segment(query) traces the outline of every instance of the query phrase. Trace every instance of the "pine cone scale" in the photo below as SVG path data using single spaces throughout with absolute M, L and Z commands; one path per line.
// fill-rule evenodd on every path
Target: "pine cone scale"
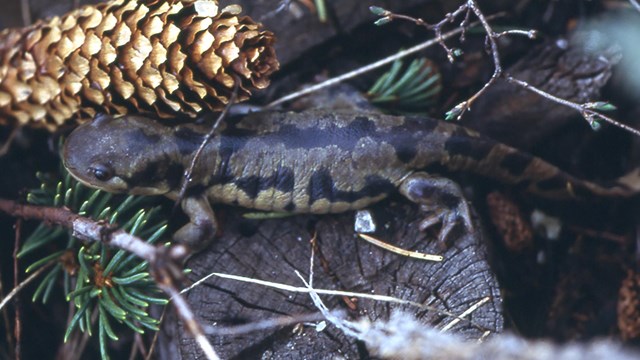
M 174 117 L 179 114 L 194 117 L 204 109 L 221 110 L 228 102 L 238 81 L 238 101 L 247 99 L 252 89 L 266 87 L 269 82 L 267 77 L 279 67 L 273 48 L 274 37 L 249 18 L 238 16 L 238 6 L 230 6 L 220 11 L 216 2 L 204 0 L 161 1 L 145 0 L 115 0 L 110 2 L 78 9 L 60 18 L 56 18 L 21 29 L 7 30 L 0 33 L 0 123 L 23 124 L 45 127 L 52 130 L 75 114 L 92 115 L 99 111 L 108 113 L 145 112 L 161 117 Z

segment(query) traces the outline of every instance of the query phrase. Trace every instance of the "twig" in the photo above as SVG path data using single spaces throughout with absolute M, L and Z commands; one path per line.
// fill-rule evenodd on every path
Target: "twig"
M 197 162 L 200 158 L 203 151 L 207 144 L 213 136 L 224 118 L 225 118 L 230 108 L 236 101 L 240 79 L 236 76 L 234 76 L 235 81 L 235 85 L 229 101 L 212 126 L 210 130 L 202 141 L 199 147 L 191 160 L 189 168 L 185 170 L 181 185 L 179 194 L 174 205 L 174 211 L 184 196 L 191 180 L 191 176 Z
M 80 360 L 91 336 L 87 333 L 81 332 L 75 332 L 70 337 L 67 342 L 63 344 L 60 350 L 60 357 L 69 360 Z M 73 318 L 74 312 L 76 309 L 74 302 L 68 302 L 68 309 L 67 324 Z M 93 327 L 98 317 L 98 312 L 95 308 L 91 315 L 90 321 L 91 327 Z
M 315 305 L 327 318 L 330 321 L 348 334 L 357 328 L 354 326 L 345 326 L 347 322 L 346 321 L 342 321 L 337 317 L 333 316 L 329 317 L 327 316 L 328 310 L 319 297 L 318 293 L 313 289 L 314 259 L 315 247 L 311 246 L 311 251 L 308 282 L 307 282 L 296 269 L 295 273 L 303 282 L 308 289 L 311 290 L 310 295 Z M 466 310 L 459 316 L 454 315 L 454 319 L 451 321 L 440 330 L 443 332 L 450 329 L 465 318 L 490 300 L 490 297 L 486 296 Z M 350 335 L 363 339 L 357 333 Z
M 212 277 L 216 277 L 255 284 L 291 292 L 308 294 L 313 293 L 333 296 L 352 297 L 399 304 L 412 306 L 421 309 L 431 310 L 454 318 L 460 318 L 455 314 L 435 307 L 412 301 L 390 296 L 335 290 L 301 287 L 285 284 L 268 281 L 236 275 L 212 272 L 182 290 L 181 293 L 185 293 L 193 289 Z M 472 322 L 467 319 L 460 320 L 468 321 L 473 325 L 480 328 L 481 326 Z
M 438 38 L 429 40 L 408 49 L 397 52 L 397 53 L 355 70 L 333 78 L 282 97 L 268 104 L 265 108 L 272 108 L 287 102 L 328 87 L 336 85 L 342 82 L 361 75 L 379 68 L 400 59 L 430 47 L 463 32 L 463 29 L 457 28 L 445 34 Z M 502 14 L 497 14 L 486 18 L 493 19 L 500 16 Z M 474 23 L 469 26 L 477 25 L 479 23 Z
M 306 281 L 298 271 L 295 272 L 304 284 L 305 288 L 309 290 L 309 294 L 314 304 L 321 312 L 325 318 L 345 334 L 353 337 L 360 338 L 359 329 L 352 323 L 343 319 L 343 316 L 340 316 L 330 311 L 320 298 L 317 292 L 315 292 L 311 282 L 313 278 L 311 270 L 310 272 L 309 281 Z
M 189 291 L 202 283 L 211 277 L 216 277 L 260 285 L 282 290 L 291 292 L 302 293 L 308 293 L 312 292 L 306 287 L 301 287 L 279 283 L 241 276 L 214 272 L 207 275 L 190 286 L 182 290 L 182 293 Z M 315 293 L 336 296 L 345 296 L 369 299 L 379 301 L 409 305 L 420 308 L 429 308 L 423 304 L 411 301 L 405 300 L 390 296 L 336 290 L 322 289 L 312 289 Z
M 326 319 L 337 327 L 347 335 L 359 338 L 358 329 L 353 327 L 350 322 L 342 319 L 344 317 L 333 313 L 329 310 L 327 306 L 323 303 L 318 294 L 313 287 L 314 269 L 315 247 L 312 245 L 309 266 L 309 274 L 308 281 L 306 281 L 299 271 L 295 270 L 295 274 L 299 277 L 305 286 L 305 288 L 309 290 L 309 294 L 314 304 L 321 312 Z
M 158 331 L 154 333 L 152 340 L 147 353 L 144 359 L 147 360 L 155 359 L 154 354 L 155 349 L 159 336 L 159 331 Z M 163 306 L 162 312 L 159 319 L 158 326 L 160 328 L 162 328 L 166 313 L 167 313 L 167 308 L 169 308 L 165 306 L 164 308 Z
M 364 328 L 358 324 L 344 319 L 341 313 L 329 310 L 319 297 L 320 294 L 364 298 L 402 304 L 435 311 L 454 318 L 444 329 L 449 329 L 461 321 L 466 321 L 482 330 L 482 327 L 465 318 L 490 300 L 490 297 L 485 297 L 474 304 L 460 315 L 455 314 L 423 304 L 390 296 L 321 289 L 313 288 L 314 260 L 315 249 L 312 245 L 309 263 L 309 276 L 307 281 L 296 269 L 295 274 L 299 277 L 305 286 L 299 287 L 235 275 L 218 273 L 211 273 L 200 279 L 180 292 L 185 293 L 200 285 L 213 276 L 228 279 L 246 282 L 288 291 L 302 293 L 308 293 L 324 318 L 336 326 L 347 335 L 359 338 L 364 334 Z M 226 329 L 217 328 L 213 329 L 205 327 L 207 334 L 226 335 L 255 331 L 278 326 L 285 326 L 301 322 L 301 318 L 287 317 L 283 319 L 273 319 Z M 315 313 L 312 319 L 316 320 Z
M 0 301 L 0 309 L 3 309 L 11 299 L 19 293 L 22 289 L 28 285 L 39 276 L 42 272 L 55 263 L 55 261 L 52 261 L 39 268 L 29 276 L 23 281 L 12 289 L 10 293 Z
M 589 107 L 590 103 L 578 104 L 574 102 L 554 96 L 546 92 L 532 86 L 524 81 L 516 79 L 505 73 L 502 68 L 499 51 L 497 46 L 496 39 L 505 34 L 521 34 L 533 38 L 538 34 L 532 30 L 527 32 L 517 32 L 511 31 L 498 34 L 493 31 L 486 18 L 477 5 L 476 0 L 468 0 L 466 5 L 471 9 L 481 22 L 486 33 L 491 49 L 495 70 L 490 80 L 477 92 L 468 99 L 455 107 L 451 112 L 459 120 L 466 110 L 470 108 L 473 103 L 479 96 L 485 92 L 487 88 L 497 81 L 498 78 L 504 78 L 510 83 L 518 85 L 547 99 L 557 103 L 574 109 L 579 112 L 584 119 L 596 130 L 599 125 L 598 120 L 602 120 L 632 133 L 636 135 L 640 136 L 640 131 L 619 122 L 614 119 L 594 110 Z
M 0 157 L 1 157 L 7 154 L 11 148 L 11 146 L 19 133 L 23 130 L 21 125 L 14 127 L 9 135 L 6 139 L 4 143 L 0 146 Z
M 370 7 L 370 10 L 377 15 L 382 16 L 383 17 L 375 22 L 378 26 L 396 19 L 405 20 L 413 22 L 418 26 L 424 27 L 428 30 L 433 31 L 438 44 L 447 52 L 447 56 L 450 62 L 454 62 L 456 54 L 455 50 L 448 47 L 444 41 L 447 38 L 442 36 L 442 29 L 446 24 L 451 23 L 461 14 L 465 12 L 467 13 L 463 22 L 459 28 L 461 31 L 461 38 L 464 38 L 468 22 L 468 8 L 466 4 L 464 4 L 454 11 L 446 14 L 442 20 L 434 24 L 430 24 L 420 18 L 416 18 L 401 14 L 397 14 L 381 8 L 375 7 Z
M 11 358 L 14 357 L 12 352 L 13 346 L 12 348 L 13 341 L 12 334 L 10 330 L 11 328 L 9 317 L 7 309 L 2 309 L 2 314 L 4 323 L 5 331 L 5 340 L 7 345 L 7 349 L 9 352 L 8 356 Z M 4 298 L 4 294 L 2 278 L 2 273 L 0 270 L 0 298 Z
M 555 96 L 532 86 L 524 81 L 513 78 L 505 72 L 502 67 L 498 46 L 496 41 L 499 37 L 507 35 L 524 35 L 531 39 L 536 38 L 538 34 L 536 30 L 512 30 L 496 33 L 492 28 L 488 21 L 492 17 L 486 17 L 479 8 L 475 0 L 468 0 L 455 11 L 446 15 L 440 23 L 433 25 L 426 24 L 423 20 L 404 15 L 395 14 L 385 10 L 381 14 L 390 19 L 402 19 L 412 21 L 418 25 L 424 26 L 435 31 L 447 21 L 452 21 L 451 17 L 455 17 L 462 13 L 462 11 L 468 9 L 472 11 L 482 25 L 487 35 L 487 39 L 494 65 L 494 72 L 490 79 L 484 84 L 482 88 L 466 100 L 457 105 L 447 113 L 447 119 L 455 118 L 459 121 L 466 111 L 470 109 L 473 103 L 492 85 L 499 79 L 502 78 L 511 83 L 522 87 L 556 103 L 572 108 L 579 112 L 584 119 L 596 130 L 599 125 L 598 121 L 602 120 L 632 133 L 636 135 L 640 136 L 640 131 L 622 123 L 593 109 L 593 103 L 586 103 L 580 104 L 564 99 Z M 630 0 L 634 6 L 640 7 L 636 0 Z M 442 45 L 449 55 L 449 49 L 443 42 Z M 463 29 L 466 21 L 465 19 L 458 30 Z
M 220 336 L 231 335 L 237 335 L 274 328 L 279 328 L 307 322 L 314 322 L 324 320 L 324 316 L 320 313 L 313 313 L 309 314 L 290 316 L 281 316 L 264 320 L 241 325 L 225 327 L 217 326 L 205 326 L 205 332 L 210 335 Z
M 133 343 L 131 347 L 130 352 L 128 358 L 128 360 L 135 360 L 138 350 L 138 346 L 137 344 L 140 338 L 140 334 L 139 333 L 135 333 Z
M 480 10 L 475 0 L 468 0 L 465 4 L 461 5 L 461 8 L 468 8 L 476 15 L 486 32 L 494 64 L 494 72 L 491 78 L 486 82 L 482 88 L 466 100 L 459 104 L 451 110 L 447 117 L 450 118 L 455 116 L 459 121 L 463 115 L 482 94 L 492 85 L 496 82 L 503 72 L 500 57 L 496 40 L 499 36 L 493 30 L 489 24 L 487 19 Z
M 433 334 L 439 337 L 446 336 L 445 329 L 437 330 L 432 327 L 418 323 L 418 320 L 410 315 L 394 312 L 388 321 L 388 325 L 396 321 L 399 326 L 385 326 L 383 322 L 377 321 L 372 324 L 368 319 L 364 318 L 357 322 L 347 320 L 342 316 L 330 312 L 312 287 L 314 250 L 312 246 L 308 281 L 296 270 L 296 274 L 310 291 L 310 295 L 314 304 L 326 318 L 330 322 L 345 334 L 356 338 L 374 347 L 387 347 L 386 351 L 381 351 L 379 355 L 383 358 L 454 358 L 444 353 L 434 352 L 433 356 L 416 353 L 415 345 L 437 348 L 441 342 L 437 342 L 433 346 L 429 340 L 421 344 L 417 343 L 412 333 L 416 331 L 423 337 L 427 333 Z M 444 328 L 449 329 L 465 316 L 470 314 L 488 301 L 490 297 L 485 297 L 468 309 Z M 395 351 L 398 346 L 405 352 L 404 357 Z M 395 335 L 395 341 L 391 339 Z M 446 341 L 447 345 L 452 341 Z M 447 335 L 452 337 L 456 335 Z M 380 330 L 381 323 L 383 324 Z
M 535 87 L 524 81 L 512 77 L 506 74 L 505 80 L 509 82 L 520 86 L 525 89 L 535 93 L 547 99 L 576 110 L 577 111 L 593 126 L 593 122 L 597 122 L 598 120 L 602 120 L 632 133 L 636 135 L 640 136 L 640 131 L 625 124 L 619 122 L 614 119 L 587 107 L 591 104 L 589 103 L 580 104 L 561 98 L 557 97 Z
M 330 311 L 320 298 L 319 295 L 312 286 L 313 274 L 313 248 L 310 262 L 309 277 L 307 281 L 298 271 L 295 271 L 296 274 L 310 291 L 309 292 L 311 298 L 314 304 L 321 312 L 329 322 L 330 322 L 344 333 L 350 336 L 355 337 L 361 340 L 365 340 L 366 336 L 366 325 L 363 326 L 363 323 L 352 322 L 345 319 L 341 316 Z M 466 316 L 470 314 L 489 301 L 489 297 L 485 297 L 475 304 L 473 305 L 459 316 L 455 316 L 455 319 L 442 329 L 439 331 L 444 332 L 452 327 L 460 321 Z
M 414 348 L 417 344 L 411 337 L 411 332 L 417 330 L 419 334 L 430 333 L 439 335 L 444 333 L 446 329 L 438 330 L 432 327 L 421 324 L 417 327 L 409 323 L 417 323 L 417 319 L 407 314 L 393 313 L 389 322 L 403 318 L 397 323 L 402 325 L 393 329 L 394 326 L 383 326 L 383 330 L 376 334 L 375 330 L 381 322 L 377 321 L 373 324 L 366 318 L 356 322 L 347 320 L 342 316 L 332 313 L 321 300 L 317 292 L 312 288 L 313 274 L 313 267 L 314 249 L 312 246 L 311 253 L 309 275 L 309 279 L 305 280 L 297 270 L 296 274 L 310 291 L 309 293 L 315 306 L 319 309 L 326 319 L 339 329 L 345 334 L 356 338 L 366 343 L 370 346 L 387 346 L 393 349 L 391 353 L 388 351 L 382 352 L 381 357 L 384 358 L 450 358 L 446 353 L 434 354 L 440 356 L 421 356 L 415 352 Z M 489 297 L 485 297 L 468 309 L 445 327 L 447 329 L 453 326 L 465 316 L 470 314 L 484 304 L 489 301 Z M 401 347 L 409 356 L 394 356 L 393 351 L 395 347 Z M 390 337 L 395 335 L 398 339 L 390 341 Z M 431 342 L 427 341 L 421 346 L 429 346 Z
M 488 296 L 483 298 L 474 304 L 442 328 L 441 331 L 446 331 L 450 329 L 458 323 L 467 316 L 471 314 L 491 299 Z
M 601 231 L 588 228 L 585 228 L 573 225 L 569 225 L 567 228 L 571 231 L 578 235 L 583 236 L 610 241 L 622 246 L 625 246 L 631 242 L 631 236 L 627 235 L 620 235 L 606 231 Z
M 15 346 L 14 355 L 16 360 L 20 360 L 22 351 L 21 350 L 22 341 L 21 340 L 22 329 L 21 316 L 21 304 L 18 299 L 16 300 L 14 313 L 15 319 L 14 332 Z M 22 226 L 22 220 L 18 219 L 15 226 L 13 260 L 13 267 L 14 289 L 19 287 L 18 251 L 20 246 L 20 242 Z M 18 292 L 15 293 L 17 296 Z
M 375 23 L 382 24 L 397 19 L 408 20 L 435 32 L 437 41 L 447 53 L 449 61 L 453 62 L 455 53 L 452 49 L 447 46 L 441 34 L 442 28 L 445 24 L 452 22 L 459 16 L 464 13 L 465 17 L 457 30 L 462 34 L 461 37 L 464 41 L 464 32 L 467 27 L 477 24 L 477 22 L 469 25 L 469 18 L 470 12 L 474 13 L 485 30 L 493 58 L 495 68 L 492 76 L 488 82 L 478 91 L 467 100 L 457 105 L 454 109 L 450 111 L 451 115 L 448 114 L 448 118 L 455 116 L 459 119 L 470 108 L 474 101 L 486 91 L 502 74 L 502 68 L 496 40 L 502 34 L 496 34 L 489 25 L 488 20 L 492 17 L 485 17 L 474 0 L 467 0 L 465 4 L 460 5 L 455 11 L 446 14 L 443 20 L 435 24 L 429 24 L 421 19 L 405 15 L 396 14 L 384 9 L 375 7 L 371 8 L 372 12 L 384 16 Z M 531 35 L 531 32 L 526 32 L 527 35 Z
M 32 21 L 31 15 L 31 11 L 30 7 L 29 0 L 21 0 L 20 5 L 21 3 L 21 13 L 23 24 L 23 26 L 27 26 L 31 25 Z
M 207 340 L 195 316 L 175 285 L 182 276 L 181 267 L 177 265 L 187 254 L 187 249 L 181 245 L 175 245 L 169 248 L 162 246 L 156 247 L 135 236 L 131 235 L 120 229 L 115 229 L 108 224 L 78 215 L 65 208 L 59 208 L 19 204 L 11 200 L 0 199 L 0 210 L 13 216 L 29 219 L 35 219 L 63 226 L 72 230 L 73 236 L 86 241 L 94 242 L 98 241 L 127 251 L 147 261 L 150 267 L 150 271 L 159 287 L 170 296 L 178 314 L 184 322 L 187 328 L 205 354 L 208 359 L 219 359 L 212 346 Z
M 629 0 L 632 5 L 636 10 L 640 12 L 640 3 L 636 0 Z
M 211 344 L 207 339 L 200 324 L 196 319 L 187 302 L 178 290 L 173 286 L 169 286 L 160 281 L 157 285 L 166 292 L 170 297 L 174 307 L 175 307 L 184 323 L 187 330 L 194 338 L 207 358 L 211 360 L 220 359 Z

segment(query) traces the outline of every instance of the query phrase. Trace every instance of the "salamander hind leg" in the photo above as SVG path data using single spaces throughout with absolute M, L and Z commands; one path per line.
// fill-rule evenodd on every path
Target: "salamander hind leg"
M 460 188 L 455 182 L 449 179 L 440 177 L 435 177 L 423 172 L 418 172 L 411 175 L 404 179 L 399 188 L 400 193 L 410 200 L 420 205 L 421 209 L 428 215 L 420 224 L 420 229 L 423 231 L 437 223 L 441 223 L 441 229 L 439 235 L 439 241 L 444 244 L 449 232 L 458 224 L 463 225 L 466 233 L 472 232 L 473 228 L 469 208 Z
M 173 240 L 188 246 L 195 252 L 202 250 L 209 244 L 216 234 L 217 228 L 217 224 L 215 216 L 206 196 L 200 195 L 187 197 L 181 201 L 181 205 L 184 212 L 189 218 L 190 222 L 183 226 L 173 235 Z

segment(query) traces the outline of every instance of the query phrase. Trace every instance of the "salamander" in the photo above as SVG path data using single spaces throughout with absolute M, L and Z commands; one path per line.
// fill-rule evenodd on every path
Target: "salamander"
M 428 173 L 434 167 L 457 171 L 470 171 L 511 184 L 544 197 L 565 198 L 599 195 L 621 197 L 633 195 L 640 190 L 640 174 L 637 170 L 607 184 L 581 180 L 538 158 L 487 138 L 463 127 L 429 118 L 343 111 L 315 111 L 300 112 L 265 112 L 251 114 L 239 119 L 228 119 L 206 146 L 193 169 L 188 189 L 180 205 L 191 221 L 177 231 L 174 238 L 196 248 L 215 236 L 217 226 L 211 204 L 220 203 L 273 212 L 325 214 L 361 209 L 381 200 L 396 191 L 417 204 L 428 214 L 420 225 L 423 229 L 441 222 L 440 240 L 457 224 L 472 228 L 469 210 L 459 187 L 451 180 Z M 63 151 L 63 164 L 75 178 L 90 186 L 111 192 L 150 195 L 164 195 L 177 200 L 184 174 L 209 129 L 204 125 L 188 124 L 170 127 L 140 116 L 114 117 L 103 115 L 74 130 L 67 139 Z

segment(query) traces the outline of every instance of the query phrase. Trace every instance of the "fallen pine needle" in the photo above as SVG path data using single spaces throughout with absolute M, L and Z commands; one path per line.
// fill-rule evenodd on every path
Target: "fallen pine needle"
M 404 256 L 408 257 L 422 260 L 439 262 L 443 260 L 443 256 L 439 255 L 428 254 L 414 251 L 406 250 L 395 246 L 380 240 L 368 235 L 362 233 L 358 233 L 358 236 L 370 243 L 374 245 L 382 248 L 388 251 Z

